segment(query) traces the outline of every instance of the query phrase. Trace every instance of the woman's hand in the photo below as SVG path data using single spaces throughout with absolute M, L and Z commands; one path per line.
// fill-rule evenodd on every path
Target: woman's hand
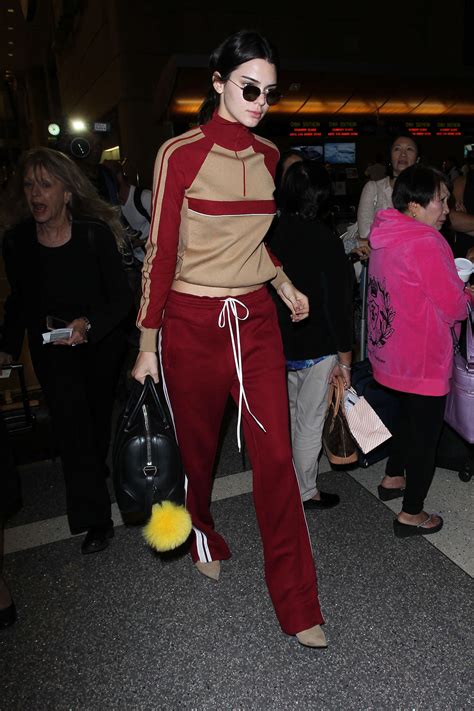
M 11 354 L 1 351 L 0 352 L 0 368 L 1 368 L 12 363 L 13 361 Z
M 352 252 L 359 256 L 361 261 L 365 261 L 370 257 L 371 249 L 369 243 L 367 239 L 359 239 L 357 247 L 353 248 Z
M 147 375 L 150 375 L 153 379 L 155 383 L 159 383 L 158 362 L 156 353 L 152 352 L 148 352 L 140 351 L 136 361 L 132 373 L 132 377 L 143 384 Z
M 474 285 L 472 284 L 467 283 L 465 289 L 470 293 L 471 297 L 471 303 L 474 303 Z
M 334 367 L 330 374 L 329 379 L 329 383 L 335 385 L 337 384 L 337 377 L 342 376 L 344 384 L 344 389 L 349 389 L 351 386 L 351 371 L 345 368 L 341 368 L 338 362 Z
M 84 317 L 80 317 L 67 324 L 66 328 L 71 328 L 72 330 L 71 338 L 55 341 L 53 345 L 57 345 L 74 346 L 87 343 L 87 330 L 88 322 Z
M 296 289 L 292 283 L 288 281 L 281 284 L 277 291 L 278 294 L 291 311 L 291 320 L 294 322 L 298 322 L 309 316 L 309 304 L 308 297 Z
M 350 352 L 339 352 L 337 360 L 335 365 L 329 376 L 329 382 L 335 386 L 339 375 L 343 378 L 344 388 L 347 389 L 351 387 L 351 367 L 352 353 Z

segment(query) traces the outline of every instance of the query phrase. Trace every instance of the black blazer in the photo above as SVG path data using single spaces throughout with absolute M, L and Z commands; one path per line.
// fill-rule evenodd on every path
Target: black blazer
M 88 338 L 91 343 L 99 342 L 121 323 L 130 312 L 132 297 L 114 235 L 104 222 L 97 220 L 85 218 L 73 220 L 71 238 L 74 242 L 78 273 L 82 277 L 78 281 L 77 300 L 83 310 L 72 317 L 86 316 L 92 322 Z M 37 240 L 35 222 L 31 219 L 20 224 L 5 234 L 3 241 L 3 257 L 11 291 L 5 303 L 5 315 L 0 350 L 10 353 L 16 360 L 20 355 L 25 329 L 28 334 L 32 356 L 42 345 L 41 333 L 45 330 L 47 311 L 43 293 L 44 289 L 38 269 L 40 246 Z

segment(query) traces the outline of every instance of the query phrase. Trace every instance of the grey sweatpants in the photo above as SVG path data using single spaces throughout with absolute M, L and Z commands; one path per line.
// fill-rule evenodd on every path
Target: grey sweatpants
M 317 494 L 317 480 L 319 464 L 319 457 L 322 446 L 322 434 L 327 405 L 328 380 L 337 360 L 336 354 L 327 358 L 309 368 L 288 372 L 288 387 L 293 455 L 301 496 L 304 502 Z

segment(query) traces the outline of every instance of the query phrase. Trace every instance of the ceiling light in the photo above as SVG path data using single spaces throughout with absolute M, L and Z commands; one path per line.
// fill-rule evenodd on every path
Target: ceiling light
M 74 131 L 78 131 L 78 132 L 86 130 L 86 124 L 84 120 L 80 119 L 72 119 L 70 122 L 71 126 Z
M 14 45 L 14 42 L 12 41 L 8 41 L 9 46 L 10 45 Z
M 7 11 L 9 13 L 14 13 L 14 9 L 12 8 L 8 8 Z
M 8 25 L 7 30 L 12 31 L 14 30 L 14 27 L 10 26 L 9 27 Z
M 14 56 L 13 53 L 8 53 L 9 58 L 10 57 L 13 57 Z

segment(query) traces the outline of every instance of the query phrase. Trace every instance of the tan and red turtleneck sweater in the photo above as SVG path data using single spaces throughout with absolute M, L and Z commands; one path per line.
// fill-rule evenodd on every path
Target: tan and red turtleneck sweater
M 140 350 L 156 351 L 156 334 L 161 325 L 163 312 L 170 288 L 175 279 L 197 285 L 225 288 L 257 286 L 269 281 L 277 288 L 287 279 L 278 261 L 269 253 L 263 241 L 275 213 L 273 176 L 279 155 L 276 147 L 269 141 L 257 136 L 240 124 L 227 121 L 215 113 L 211 121 L 164 143 L 160 149 L 155 163 L 152 218 L 143 271 L 143 294 L 137 324 L 141 331 Z

